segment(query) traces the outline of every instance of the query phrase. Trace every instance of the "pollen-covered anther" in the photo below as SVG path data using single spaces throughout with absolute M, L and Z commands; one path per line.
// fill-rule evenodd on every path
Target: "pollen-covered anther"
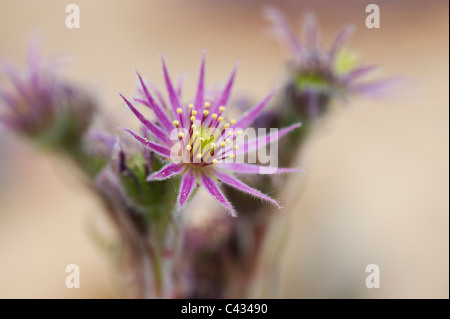
M 238 130 L 236 133 L 237 137 L 238 136 L 242 135 L 243 131 L 242 130 Z
M 236 144 L 234 147 L 234 150 L 238 150 L 239 148 L 238 144 L 237 146 Z
M 219 109 L 220 112 L 223 112 L 227 109 L 223 106 L 220 106 Z
M 226 144 L 230 144 L 231 143 L 231 139 L 229 138 L 228 138 L 225 140 Z
M 196 129 L 196 125 L 194 124 L 191 125 L 192 130 L 195 130 Z
M 196 117 L 195 116 L 191 116 L 190 120 L 193 121 L 197 120 L 196 119 Z
M 225 147 L 226 145 L 225 141 L 224 143 L 223 141 L 221 144 L 222 147 Z
M 233 135 L 233 131 L 231 130 L 230 131 L 229 130 L 227 134 L 229 135 L 227 136 L 232 136 Z
M 208 110 L 204 110 L 203 112 L 204 116 L 206 116 L 210 113 L 209 112 Z
M 179 121 L 178 120 L 174 120 L 173 122 L 174 126 L 178 126 L 177 127 L 179 126 Z
M 214 143 L 210 143 L 211 148 L 215 148 L 216 146 L 216 144 Z
M 213 119 L 217 119 L 218 115 L 215 113 L 213 113 L 212 116 Z
M 177 108 L 176 112 L 179 114 L 183 113 L 182 112 L 182 109 L 181 108 Z
M 196 158 L 197 156 L 197 159 L 201 159 L 202 158 L 202 154 L 198 153 L 200 154 L 197 154 Z
M 177 135 L 181 138 L 185 137 L 184 136 L 184 133 L 182 132 L 181 132 Z
M 194 107 L 194 106 L 191 102 L 188 106 L 189 109 L 193 109 Z
M 196 116 L 194 115 L 197 115 L 197 111 L 196 110 L 192 110 L 191 114 L 192 112 L 192 115 Z
M 213 159 L 212 163 L 214 164 L 218 164 L 218 160 L 217 159 Z
M 192 149 L 191 145 L 187 145 L 186 148 L 187 151 L 190 151 Z
M 229 123 L 225 123 L 224 128 L 226 129 L 230 127 L 230 124 Z
M 202 143 L 205 142 L 205 138 L 201 137 L 200 140 Z
M 208 108 L 212 105 L 208 102 L 205 102 L 204 105 L 205 108 Z
M 222 122 L 224 119 L 221 115 L 218 119 L 219 122 Z
M 233 119 L 229 122 L 233 125 L 237 124 L 236 123 L 236 120 L 234 119 Z
M 234 159 L 235 158 L 235 154 L 233 153 L 232 152 L 229 156 L 229 158 Z

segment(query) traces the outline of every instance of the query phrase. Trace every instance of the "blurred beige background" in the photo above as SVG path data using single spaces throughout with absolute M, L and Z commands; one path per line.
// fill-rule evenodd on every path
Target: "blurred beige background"
M 448 1 L 382 1 L 378 0 L 381 11 L 381 30 L 365 29 L 365 5 L 374 1 L 276 1 L 278 6 L 288 12 L 291 22 L 300 27 L 301 14 L 309 9 L 319 15 L 325 44 L 329 44 L 341 26 L 349 22 L 356 24 L 357 32 L 350 45 L 366 62 L 376 62 L 383 66 L 384 75 L 402 75 L 411 80 L 407 88 L 389 100 L 351 99 L 351 108 L 337 111 L 309 144 L 307 153 L 298 161 L 309 172 L 292 183 L 291 189 L 281 201 L 286 202 L 293 219 L 281 265 L 282 296 L 289 298 L 317 297 L 396 298 L 449 298 L 449 121 L 449 86 Z M 246 92 L 258 99 L 283 79 L 286 51 L 265 33 L 267 25 L 261 15 L 261 8 L 270 1 L 188 1 L 98 0 L 52 1 L 0 0 L 0 57 L 23 63 L 26 39 L 33 31 L 43 37 L 45 54 L 63 53 L 73 58 L 66 74 L 84 85 L 94 88 L 109 111 L 125 121 L 124 108 L 116 93 L 133 94 L 134 68 L 158 84 L 162 83 L 158 53 L 164 53 L 172 72 L 192 74 L 187 83 L 187 93 L 193 92 L 201 50 L 208 49 L 207 82 L 212 85 L 225 79 L 236 60 L 242 61 L 234 93 Z M 107 257 L 92 242 L 87 233 L 88 226 L 100 209 L 72 179 L 57 161 L 1 133 L 0 140 L 0 298 L 97 298 L 120 297 Z M 81 28 L 70 30 L 65 27 L 65 5 L 74 2 L 81 8 Z M 376 263 L 381 267 L 381 288 L 369 290 L 365 286 L 365 265 Z M 65 288 L 65 265 L 77 263 L 81 269 L 81 289 Z M 294 190 L 305 187 L 299 199 Z

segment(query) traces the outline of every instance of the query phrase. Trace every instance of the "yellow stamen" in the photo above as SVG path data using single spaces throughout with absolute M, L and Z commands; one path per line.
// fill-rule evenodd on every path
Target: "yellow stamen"
M 197 120 L 196 119 L 196 117 L 195 116 L 191 116 L 190 120 L 193 121 Z
M 230 144 L 231 143 L 231 139 L 228 138 L 225 140 L 226 144 Z
M 174 120 L 173 123 L 175 126 L 179 126 L 179 121 L 178 120 Z
M 232 159 L 236 158 L 235 157 L 235 154 L 233 153 L 232 153 L 228 156 Z
M 225 147 L 226 145 L 225 141 L 224 143 L 223 141 L 221 144 L 222 147 Z
M 225 129 L 226 129 L 230 127 L 230 125 L 231 124 L 227 123 L 224 125 Z
M 204 110 L 203 112 L 204 116 L 206 116 L 210 113 L 209 112 L 208 110 Z
M 213 119 L 215 119 L 219 116 L 215 113 L 213 113 L 212 116 Z
M 213 159 L 212 163 L 214 164 L 218 164 L 218 163 L 217 159 Z
M 202 136 L 200 139 L 200 140 L 202 143 L 206 141 L 205 140 Z
M 234 147 L 234 150 L 238 150 L 239 148 L 238 144 L 237 146 L 236 144 Z
M 227 134 L 230 136 L 234 135 L 233 134 L 233 132 L 231 129 L 230 132 L 229 130 Z
M 195 130 L 196 129 L 196 125 L 194 124 L 191 125 L 192 130 Z
M 234 119 L 233 118 L 230 122 L 232 125 L 236 124 L 236 120 Z
M 191 145 L 187 145 L 186 148 L 187 151 L 190 151 L 192 149 Z
M 177 108 L 177 110 L 176 110 L 178 114 L 181 114 L 182 113 L 182 109 L 181 108 Z
M 222 122 L 224 119 L 221 115 L 218 119 L 219 122 Z
M 205 108 L 208 108 L 212 105 L 208 102 L 205 102 L 204 104 Z
M 242 130 L 240 130 L 236 132 L 237 137 L 238 136 L 242 135 L 243 131 L 242 133 Z
M 211 148 L 215 148 L 216 146 L 216 144 L 214 143 L 210 143 Z
M 197 111 L 196 110 L 192 110 L 192 115 L 195 115 L 193 116 L 197 115 Z
M 197 159 L 201 159 L 202 158 L 202 154 L 197 154 L 196 158 L 197 156 Z
M 220 106 L 219 109 L 220 112 L 224 112 L 226 108 L 224 106 Z
M 180 138 L 184 137 L 184 133 L 182 132 L 181 131 L 178 135 Z
M 194 107 L 194 106 L 191 102 L 188 106 L 189 109 L 193 109 Z

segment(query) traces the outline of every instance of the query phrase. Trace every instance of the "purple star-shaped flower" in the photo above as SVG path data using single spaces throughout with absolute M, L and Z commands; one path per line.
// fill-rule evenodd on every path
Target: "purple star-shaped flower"
M 263 174 L 286 173 L 300 171 L 296 169 L 269 167 L 242 162 L 244 155 L 267 145 L 301 125 L 293 125 L 276 132 L 245 139 L 245 130 L 258 116 L 274 93 L 270 93 L 267 97 L 236 120 L 227 118 L 226 109 L 237 68 L 234 69 L 223 90 L 216 92 L 206 101 L 205 78 L 205 54 L 201 62 L 197 93 L 194 99 L 189 103 L 185 104 L 181 103 L 181 87 L 175 88 L 172 83 L 163 58 L 163 71 L 169 99 L 169 103 L 165 102 L 160 91 L 152 85 L 152 89 L 158 99 L 155 99 L 139 73 L 140 88 L 141 98 L 135 98 L 136 102 L 143 104 L 153 111 L 157 121 L 152 121 L 142 115 L 131 102 L 121 95 L 130 109 L 152 136 L 152 140 L 140 136 L 129 129 L 125 129 L 133 138 L 146 147 L 168 160 L 168 164 L 159 171 L 148 176 L 148 181 L 164 180 L 178 175 L 182 176 L 178 199 L 179 209 L 185 204 L 196 187 L 200 185 L 204 186 L 211 196 L 228 210 L 233 217 L 237 214 L 218 186 L 219 182 L 225 183 L 239 190 L 269 202 L 280 208 L 279 203 L 275 200 L 257 190 L 250 187 L 236 178 L 235 174 Z
M 292 54 L 291 69 L 298 89 L 306 93 L 323 93 L 329 96 L 334 95 L 345 99 L 345 93 L 355 93 L 373 96 L 387 95 L 391 86 L 402 81 L 398 78 L 369 81 L 363 78 L 378 68 L 376 65 L 357 65 L 357 56 L 343 47 L 355 29 L 352 25 L 345 26 L 337 36 L 329 49 L 322 47 L 320 41 L 320 32 L 317 19 L 313 14 L 306 14 L 303 26 L 303 32 L 301 40 L 297 38 L 287 19 L 281 11 L 273 7 L 267 7 L 264 11 L 265 16 L 271 23 L 273 33 L 285 44 Z

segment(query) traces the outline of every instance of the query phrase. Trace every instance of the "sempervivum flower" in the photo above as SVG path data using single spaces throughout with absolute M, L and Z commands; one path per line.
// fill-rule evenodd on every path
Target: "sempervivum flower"
M 143 125 L 153 135 L 153 140 L 142 137 L 128 129 L 124 129 L 139 142 L 164 158 L 168 160 L 168 164 L 159 171 L 149 176 L 148 180 L 163 180 L 178 175 L 182 176 L 181 184 L 178 197 L 178 204 L 181 208 L 189 198 L 196 186 L 203 185 L 212 197 L 227 209 L 233 216 L 236 212 L 217 185 L 221 182 L 280 207 L 277 201 L 245 184 L 233 175 L 238 174 L 262 174 L 285 173 L 297 170 L 291 169 L 265 167 L 254 164 L 242 163 L 244 155 L 261 147 L 265 146 L 301 125 L 295 124 L 279 131 L 258 137 L 254 137 L 247 140 L 243 138 L 248 133 L 243 131 L 256 119 L 274 93 L 270 93 L 264 100 L 236 120 L 227 118 L 226 107 L 236 73 L 236 67 L 233 71 L 223 90 L 213 95 L 209 101 L 205 99 L 204 75 L 205 71 L 205 55 L 201 62 L 197 93 L 195 98 L 188 103 L 182 103 L 180 96 L 181 90 L 175 89 L 169 76 L 164 60 L 162 60 L 164 76 L 169 98 L 169 103 L 165 102 L 158 89 L 154 88 L 159 100 L 154 99 L 142 78 L 138 73 L 143 97 L 134 100 L 149 107 L 154 113 L 157 120 L 152 121 L 144 117 L 133 105 L 129 100 L 122 96 L 128 106 Z
M 57 69 L 55 65 L 42 63 L 37 45 L 30 45 L 28 52 L 28 68 L 23 72 L 18 72 L 10 63 L 4 63 L 0 70 L 0 104 L 4 105 L 7 110 L 0 115 L 0 125 L 14 132 L 28 137 L 45 146 L 71 147 L 78 143 L 90 124 L 96 107 L 89 95 L 70 84 L 61 81 L 57 74 Z
M 303 26 L 303 36 L 300 42 L 282 12 L 275 8 L 269 7 L 264 10 L 265 15 L 272 24 L 272 30 L 276 35 L 289 49 L 292 54 L 292 58 L 290 70 L 290 75 L 293 87 L 297 94 L 302 92 L 308 99 L 310 115 L 315 116 L 320 115 L 319 104 L 323 105 L 324 101 L 334 97 L 345 98 L 347 94 L 356 93 L 374 96 L 378 96 L 387 93 L 386 89 L 399 80 L 394 78 L 375 81 L 364 80 L 365 76 L 377 69 L 377 65 L 369 65 L 357 66 L 357 56 L 344 48 L 345 43 L 354 31 L 354 27 L 350 25 L 344 27 L 328 50 L 320 46 L 320 34 L 316 16 L 307 13 Z

